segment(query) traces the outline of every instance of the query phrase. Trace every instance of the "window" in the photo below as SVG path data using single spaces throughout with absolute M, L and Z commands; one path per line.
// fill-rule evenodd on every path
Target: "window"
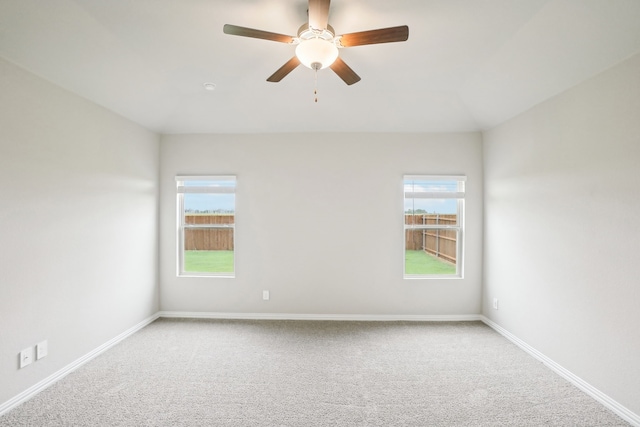
M 463 277 L 463 245 L 465 176 L 404 176 L 404 219 L 405 249 L 404 278 L 426 278 Z
M 211 276 L 234 277 L 235 271 L 234 241 L 235 229 L 235 197 L 236 179 L 232 176 L 179 176 L 175 178 L 177 183 L 178 259 L 178 276 Z

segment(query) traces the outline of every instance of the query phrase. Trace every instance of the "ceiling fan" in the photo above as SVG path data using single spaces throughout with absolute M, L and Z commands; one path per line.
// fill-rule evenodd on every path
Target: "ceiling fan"
M 301 64 L 316 71 L 329 67 L 348 85 L 356 83 L 362 79 L 339 57 L 338 49 L 364 45 L 406 41 L 408 37 L 409 30 L 407 25 L 345 34 L 336 36 L 335 30 L 328 23 L 330 0 L 309 0 L 308 7 L 308 23 L 303 24 L 298 30 L 297 37 L 227 24 L 222 28 L 225 34 L 262 39 L 296 45 L 295 55 L 266 80 L 270 82 L 279 82 L 292 71 Z

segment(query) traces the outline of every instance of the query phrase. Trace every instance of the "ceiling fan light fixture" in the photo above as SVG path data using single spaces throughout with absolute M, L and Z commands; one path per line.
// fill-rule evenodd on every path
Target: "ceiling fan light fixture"
M 338 56 L 338 49 L 333 42 L 319 38 L 311 38 L 313 39 L 301 40 L 296 48 L 295 53 L 300 62 L 307 67 L 315 70 L 327 68 L 334 63 Z
M 361 80 L 359 76 L 339 57 L 338 49 L 347 47 L 406 41 L 410 32 L 407 25 L 363 31 L 338 35 L 328 21 L 331 0 L 308 0 L 308 21 L 300 26 L 297 32 L 297 37 L 228 24 L 223 25 L 223 30 L 225 34 L 269 40 L 296 46 L 295 55 L 271 75 L 267 78 L 268 82 L 278 83 L 301 64 L 315 71 L 329 67 L 349 86 Z

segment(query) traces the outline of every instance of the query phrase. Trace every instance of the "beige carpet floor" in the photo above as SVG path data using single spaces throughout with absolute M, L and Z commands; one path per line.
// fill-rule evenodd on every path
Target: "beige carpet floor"
M 140 331 L 0 418 L 0 426 L 427 426 L 629 426 L 626 422 L 485 325 L 479 322 L 431 323 L 423 322 L 237 321 L 161 319 Z

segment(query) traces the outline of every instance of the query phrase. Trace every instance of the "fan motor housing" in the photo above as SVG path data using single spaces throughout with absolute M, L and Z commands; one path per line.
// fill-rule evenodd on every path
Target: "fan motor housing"
M 300 41 L 312 39 L 317 38 L 331 42 L 334 40 L 335 35 L 335 31 L 332 26 L 328 25 L 326 29 L 321 30 L 317 30 L 310 27 L 308 23 L 302 25 L 298 30 L 297 34 Z

